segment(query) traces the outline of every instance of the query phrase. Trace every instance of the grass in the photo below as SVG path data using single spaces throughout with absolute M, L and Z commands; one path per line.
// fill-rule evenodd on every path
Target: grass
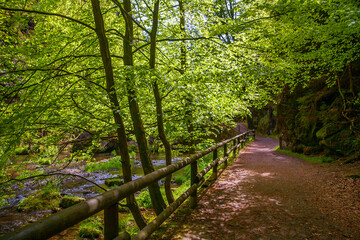
M 180 174 L 179 175 L 175 175 L 173 180 L 174 180 L 175 183 L 179 185 L 183 184 L 184 182 L 188 181 L 188 177 L 186 175 Z
M 359 179 L 360 178 L 360 174 L 354 174 L 352 175 L 346 175 L 347 178 L 355 179 Z
M 122 165 L 121 160 L 119 156 L 117 156 L 106 160 L 108 161 L 99 162 L 88 164 L 85 167 L 84 165 L 84 170 L 89 172 L 102 171 L 114 169 L 121 169 Z
M 276 151 L 288 154 L 292 156 L 294 156 L 304 160 L 308 162 L 315 163 L 330 163 L 334 161 L 335 160 L 331 157 L 321 156 L 322 155 L 314 156 L 309 156 L 302 154 L 293 152 L 289 150 L 283 150 L 278 147 L 280 146 L 275 147 L 275 149 Z

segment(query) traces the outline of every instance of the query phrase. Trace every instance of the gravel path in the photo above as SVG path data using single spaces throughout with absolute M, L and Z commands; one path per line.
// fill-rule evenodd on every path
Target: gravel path
M 359 164 L 342 166 L 337 164 L 312 164 L 291 156 L 277 152 L 273 149 L 279 144 L 277 140 L 271 138 L 257 137 L 257 140 L 251 143 L 239 155 L 235 162 L 224 171 L 219 178 L 201 197 L 197 208 L 191 212 L 181 212 L 175 215 L 170 223 L 162 228 L 166 230 L 159 239 L 211 239 L 215 240 L 264 239 L 360 239 L 360 179 L 345 178 L 345 173 L 360 173 Z

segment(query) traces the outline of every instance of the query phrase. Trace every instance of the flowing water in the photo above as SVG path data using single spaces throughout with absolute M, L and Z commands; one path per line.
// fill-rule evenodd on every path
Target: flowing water
M 76 177 L 62 176 L 61 179 L 60 191 L 62 195 L 68 195 L 81 197 L 88 199 L 93 197 L 104 191 L 99 188 L 93 184 L 95 183 L 105 188 L 105 180 L 111 178 L 122 177 L 121 170 L 112 169 L 114 170 L 98 171 L 89 173 L 83 170 L 84 163 L 75 163 L 66 168 L 62 173 L 79 175 L 84 178 Z M 51 214 L 51 210 L 26 212 L 18 212 L 16 209 L 17 205 L 31 193 L 44 187 L 49 179 L 45 179 L 41 180 L 30 180 L 24 183 L 24 187 L 13 186 L 13 190 L 15 190 L 15 197 L 8 200 L 8 205 L 0 209 L 0 234 L 3 234 L 13 230 L 27 223 L 35 221 L 47 215 Z M 132 180 L 142 177 L 143 173 L 140 161 L 137 157 L 132 167 Z M 163 168 L 166 164 L 164 155 L 156 155 L 152 157 L 153 164 L 155 169 Z M 95 157 L 97 162 L 106 160 L 110 158 L 110 155 L 106 154 L 102 154 Z M 177 157 L 172 159 L 172 163 L 179 161 L 183 158 Z M 184 172 L 180 170 L 175 174 L 183 174 Z M 159 184 L 163 183 L 160 179 Z M 88 179 L 88 181 L 82 178 Z

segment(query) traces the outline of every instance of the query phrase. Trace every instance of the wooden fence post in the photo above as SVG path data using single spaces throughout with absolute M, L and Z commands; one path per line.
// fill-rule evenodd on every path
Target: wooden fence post
M 218 169 L 218 164 L 216 163 L 213 168 L 213 172 L 212 177 L 213 179 L 217 179 L 218 174 L 218 170 L 217 167 Z M 214 161 L 216 160 L 218 156 L 218 152 L 216 148 L 213 152 L 213 161 Z
M 118 236 L 119 230 L 118 211 L 118 205 L 116 204 L 104 209 L 104 239 L 107 240 L 111 240 Z
M 223 152 L 224 150 L 223 156 L 224 158 L 227 157 L 227 144 L 224 144 L 224 147 Z M 224 163 L 226 169 L 227 165 L 228 167 L 228 162 L 226 159 Z
M 191 186 L 198 183 L 199 179 L 197 177 L 198 171 L 197 160 L 191 163 Z M 197 188 L 190 196 L 190 207 L 194 209 L 197 205 Z
M 237 149 L 235 148 L 233 152 L 233 157 L 236 158 L 237 153 Z M 233 140 L 233 146 L 236 146 L 236 140 Z

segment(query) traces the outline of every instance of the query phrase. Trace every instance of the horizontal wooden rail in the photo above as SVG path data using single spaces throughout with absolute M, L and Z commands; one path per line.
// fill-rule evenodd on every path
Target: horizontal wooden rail
M 45 239 L 49 238 L 74 225 L 86 219 L 100 211 L 107 209 L 109 213 L 117 203 L 126 197 L 175 172 L 192 163 L 192 168 L 197 167 L 196 161 L 202 157 L 222 146 L 226 149 L 226 144 L 241 138 L 247 139 L 251 133 L 255 136 L 255 131 L 251 130 L 219 143 L 205 150 L 199 152 L 188 157 L 181 161 L 155 171 L 140 178 L 124 184 L 86 201 L 63 210 L 37 222 L 28 225 L 15 231 L 0 237 L 0 240 L 6 240 Z M 134 239 L 144 239 L 152 233 L 163 221 L 167 219 L 176 208 L 190 196 L 196 196 L 197 188 L 202 183 L 201 179 L 196 177 L 197 173 L 192 177 L 197 180 L 190 185 L 193 185 L 173 203 L 168 206 L 156 219 L 145 227 Z M 239 147 L 241 143 L 235 145 L 223 155 L 228 155 Z M 105 237 L 107 236 L 106 232 L 111 230 L 106 229 L 107 224 L 105 222 Z M 128 238 L 128 234 L 120 234 Z M 224 159 L 219 162 L 224 163 Z M 204 177 L 201 173 L 200 178 Z M 111 231 L 116 231 L 113 228 Z M 120 239 L 120 236 L 115 239 Z M 115 236 L 119 234 L 117 232 Z

